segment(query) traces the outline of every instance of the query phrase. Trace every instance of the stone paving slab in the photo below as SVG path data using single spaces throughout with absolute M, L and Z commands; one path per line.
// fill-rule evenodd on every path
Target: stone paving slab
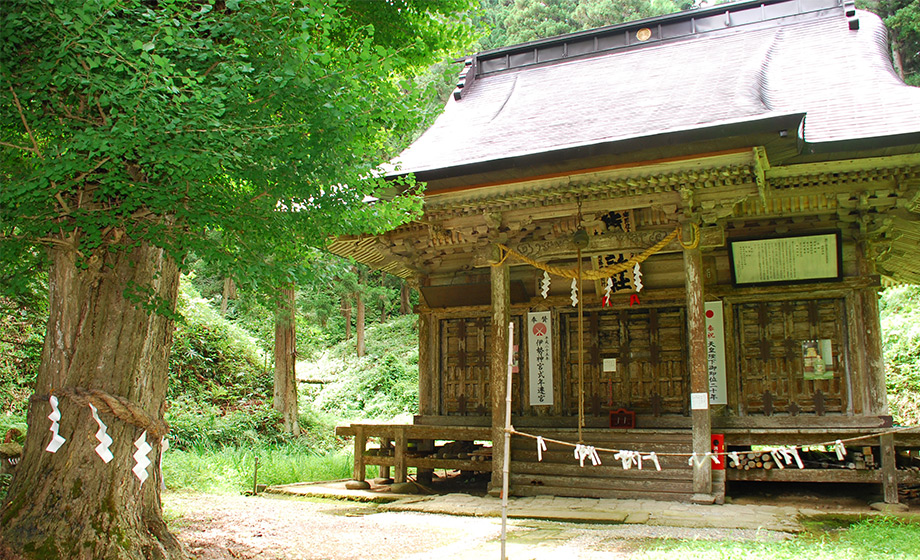
M 604 525 L 640 525 L 667 527 L 766 530 L 785 532 L 802 532 L 804 528 L 798 519 L 804 516 L 817 516 L 825 513 L 819 510 L 787 506 L 736 504 L 711 505 L 636 499 L 621 500 L 611 499 L 587 499 L 547 496 L 509 498 L 508 517 L 514 519 L 536 519 Z M 277 493 L 327 498 L 347 499 L 380 503 L 380 511 L 433 513 L 462 516 L 501 517 L 501 499 L 491 496 L 477 496 L 466 494 L 429 495 L 425 496 L 392 493 L 387 486 L 373 485 L 370 490 L 345 490 L 343 480 L 329 483 L 307 483 L 270 487 L 268 491 Z

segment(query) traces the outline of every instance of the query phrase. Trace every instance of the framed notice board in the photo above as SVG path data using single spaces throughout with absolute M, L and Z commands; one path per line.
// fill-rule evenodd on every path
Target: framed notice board
M 838 280 L 842 277 L 840 232 L 828 232 L 769 238 L 729 240 L 729 246 L 732 280 L 735 285 L 761 285 L 799 283 L 819 281 Z

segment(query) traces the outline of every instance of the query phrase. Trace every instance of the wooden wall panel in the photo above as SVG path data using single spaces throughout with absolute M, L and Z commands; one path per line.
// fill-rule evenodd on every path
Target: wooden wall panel
M 450 317 L 440 319 L 439 354 L 440 358 L 439 371 L 441 393 L 438 413 L 444 415 L 468 415 L 491 416 L 490 388 L 490 363 L 491 321 L 489 317 Z M 512 400 L 514 413 L 519 414 L 522 406 L 521 374 L 513 375 Z M 520 317 L 515 317 L 515 343 L 520 349 Z M 526 356 L 521 353 L 520 366 L 525 367 Z
M 624 310 L 598 310 L 585 312 L 583 339 L 586 354 L 584 364 L 585 415 L 605 415 L 609 410 L 623 407 L 642 413 L 652 413 L 656 405 L 652 402 L 657 396 L 659 412 L 684 414 L 687 409 L 689 390 L 686 360 L 686 330 L 683 307 L 644 307 Z M 563 382 L 562 415 L 574 416 L 578 414 L 578 328 L 577 312 L 561 313 L 563 355 L 562 372 Z M 617 372 L 603 372 L 602 362 L 605 358 L 617 358 Z
M 846 413 L 848 408 L 846 311 L 843 299 L 807 299 L 795 301 L 767 301 L 733 304 L 736 341 L 739 388 L 742 413 L 751 415 L 780 413 L 803 414 Z M 833 359 L 833 377 L 829 379 L 805 379 L 803 341 L 820 339 L 831 339 Z

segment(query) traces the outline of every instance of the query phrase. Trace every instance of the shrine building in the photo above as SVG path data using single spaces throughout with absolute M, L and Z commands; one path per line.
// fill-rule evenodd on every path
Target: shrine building
M 391 178 L 412 175 L 426 186 L 423 217 L 384 234 L 336 238 L 329 250 L 408 280 L 419 292 L 419 409 L 412 425 L 342 425 L 337 433 L 355 437 L 355 479 L 364 480 L 368 463 L 404 482 L 411 468 L 422 481 L 439 469 L 492 472 L 492 487 L 501 487 L 503 454 L 510 453 L 511 495 L 636 498 L 722 503 L 732 481 L 877 483 L 885 502 L 898 503 L 898 485 L 919 484 L 920 476 L 904 464 L 918 464 L 919 431 L 893 425 L 888 408 L 877 295 L 884 284 L 920 282 L 920 89 L 905 85 L 891 66 L 886 30 L 878 17 L 843 0 L 761 0 L 719 5 L 482 52 L 468 58 L 456 88 L 438 120 L 392 163 Z M 503 444 L 508 371 L 513 432 L 509 450 Z

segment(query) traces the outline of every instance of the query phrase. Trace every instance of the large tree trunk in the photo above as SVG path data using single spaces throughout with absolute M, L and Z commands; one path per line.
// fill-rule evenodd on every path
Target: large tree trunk
M 365 303 L 362 295 L 360 292 L 356 294 L 356 326 L 355 330 L 356 334 L 356 352 L 358 357 L 363 357 L 366 351 L 365 338 L 365 320 L 366 314 Z
M 403 281 L 401 284 L 400 295 L 400 315 L 406 315 L 411 313 L 412 311 L 410 303 L 410 288 L 407 282 Z
M 235 283 L 231 277 L 226 277 L 223 282 L 222 296 L 220 308 L 220 312 L 222 316 L 226 316 L 227 313 L 229 300 L 237 298 L 237 296 Z
M 154 433 L 165 431 L 164 415 L 167 384 L 167 360 L 174 329 L 173 320 L 144 309 L 125 298 L 126 293 L 136 294 L 130 298 L 169 312 L 175 308 L 179 276 L 176 265 L 163 251 L 143 244 L 129 252 L 99 250 L 77 266 L 75 250 L 62 244 L 51 249 L 49 320 L 35 392 L 28 411 L 28 432 L 22 459 L 0 513 L 0 548 L 30 558 L 69 559 L 165 559 L 186 558 L 179 542 L 169 533 L 161 514 L 159 461 L 162 440 Z M 94 436 L 98 428 L 84 397 L 93 392 L 101 420 L 108 426 L 114 460 L 106 464 L 93 450 L 99 443 Z M 147 468 L 150 478 L 142 484 L 132 471 L 135 442 L 145 430 L 146 425 L 152 465 Z M 49 393 L 60 399 L 60 435 L 67 440 L 55 454 L 45 451 L 51 439 Z M 135 404 L 134 418 L 122 413 L 117 417 L 99 402 L 101 396 Z
M 283 419 L 285 432 L 296 436 L 300 433 L 298 417 L 297 384 L 295 368 L 296 364 L 296 341 L 295 296 L 293 287 L 282 290 L 282 301 L 275 314 L 275 332 L 274 355 L 275 362 L 274 377 L 274 409 L 282 415 Z
M 345 321 L 345 339 L 349 340 L 351 336 L 351 323 L 352 309 L 350 301 L 346 298 L 343 298 L 342 303 L 342 311 Z

